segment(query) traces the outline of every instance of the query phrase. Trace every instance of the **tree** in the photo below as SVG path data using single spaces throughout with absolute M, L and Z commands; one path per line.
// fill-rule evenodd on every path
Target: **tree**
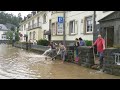
M 11 31 L 15 31 L 15 27 L 13 25 L 11 28 Z
M 11 41 L 9 42 L 12 43 L 13 35 L 13 31 L 7 31 L 6 34 L 6 38 Z
M 9 14 L 2 11 L 1 13 L 0 11 L 0 24 L 4 24 L 9 23 L 14 25 L 18 27 L 20 22 L 21 22 L 22 19 L 21 14 L 20 12 L 17 17 L 12 14 Z

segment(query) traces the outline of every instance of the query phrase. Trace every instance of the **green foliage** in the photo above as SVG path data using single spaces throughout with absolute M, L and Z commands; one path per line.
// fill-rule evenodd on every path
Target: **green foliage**
M 37 41 L 38 46 L 39 45 L 48 46 L 49 43 L 50 42 L 44 39 L 41 39 Z
M 17 26 L 18 27 L 20 22 L 21 22 L 22 19 L 20 15 L 17 16 L 19 17 L 14 16 L 13 14 L 9 14 L 2 11 L 1 13 L 0 11 L 0 23 L 3 24 L 10 23 Z
M 85 40 L 86 46 L 92 46 L 92 41 L 89 40 Z
M 13 39 L 13 33 L 15 32 L 15 41 L 19 41 L 20 37 L 19 39 L 19 30 L 16 31 L 17 30 L 14 31 L 10 31 L 10 30 L 6 32 L 6 38 L 10 40 L 11 43 Z
M 20 39 L 19 34 L 19 30 L 17 28 L 17 31 L 15 33 L 15 41 L 19 41 Z

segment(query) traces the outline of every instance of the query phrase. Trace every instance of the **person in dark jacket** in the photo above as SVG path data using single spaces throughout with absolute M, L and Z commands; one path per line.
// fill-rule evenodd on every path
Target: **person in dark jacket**
M 86 46 L 86 44 L 84 40 L 80 37 L 79 40 L 80 46 Z
M 75 61 L 78 61 L 78 47 L 80 46 L 78 38 L 76 38 L 75 41 L 75 53 L 76 51 L 75 57 Z

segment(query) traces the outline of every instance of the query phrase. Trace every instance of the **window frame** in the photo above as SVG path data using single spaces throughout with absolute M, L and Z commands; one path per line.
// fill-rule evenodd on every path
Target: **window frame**
M 85 21 L 85 27 L 86 28 L 85 31 L 86 33 L 93 33 L 93 16 L 88 16 L 88 17 L 87 16 Z M 90 31 L 90 28 L 88 32 L 88 21 L 91 21 L 89 23 L 91 23 L 91 25 L 89 26 L 89 28 L 92 27 L 91 29 L 92 29 L 92 31 Z M 91 18 L 91 19 L 90 18 Z M 89 20 L 90 19 L 90 20 Z
M 76 34 L 75 27 L 75 20 L 71 20 L 70 22 L 69 20 L 69 29 L 70 35 L 72 35 Z M 73 25 L 72 28 L 72 33 L 70 29 L 70 23 L 73 22 L 72 25 Z

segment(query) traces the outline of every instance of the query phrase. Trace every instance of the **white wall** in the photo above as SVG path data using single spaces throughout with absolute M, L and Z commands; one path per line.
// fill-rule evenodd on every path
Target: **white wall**
M 7 31 L 0 31 L 0 40 L 8 40 L 4 38 L 2 38 L 2 34 L 5 34 L 3 33 Z
M 93 16 L 93 11 L 69 11 L 71 12 L 67 12 L 66 15 L 66 40 L 75 40 L 75 38 L 77 38 L 81 37 L 86 40 L 92 40 L 93 38 L 93 34 L 89 34 L 87 35 L 83 34 L 84 32 L 84 18 L 89 16 Z M 72 20 L 76 20 L 78 23 L 77 29 L 78 27 L 77 31 L 78 30 L 77 34 L 73 36 L 69 36 L 69 22 Z M 98 20 L 99 20 L 108 15 L 112 13 L 113 11 L 104 12 L 103 14 L 103 11 L 96 11 L 96 20 L 97 22 L 95 23 L 99 24 Z
M 83 34 L 84 30 L 83 32 L 84 28 L 83 30 L 84 24 L 84 18 L 90 16 L 94 15 L 93 14 L 93 11 L 70 11 L 72 12 L 67 12 L 66 15 L 66 40 L 75 40 L 75 38 L 77 38 L 81 37 L 86 40 L 92 40 L 93 38 L 92 34 L 87 35 Z M 76 28 L 77 26 L 76 30 L 76 32 L 77 30 L 76 35 L 70 36 L 69 33 L 69 22 L 72 20 L 78 21 L 77 22 Z

